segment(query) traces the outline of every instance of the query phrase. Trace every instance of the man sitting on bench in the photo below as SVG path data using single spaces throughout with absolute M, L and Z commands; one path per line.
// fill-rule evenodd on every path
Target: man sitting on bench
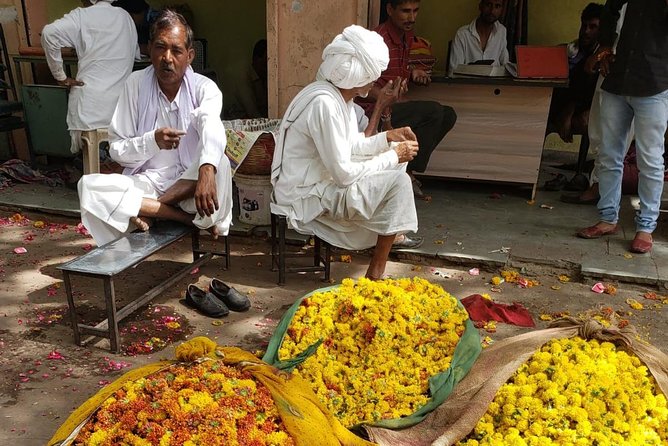
M 150 44 L 151 66 L 131 74 L 120 97 L 109 129 L 111 157 L 125 168 L 123 174 L 96 174 L 83 176 L 78 185 L 82 221 L 99 246 L 105 244 L 136 228 L 146 231 L 154 218 L 174 220 L 208 230 L 214 237 L 227 234 L 231 220 L 232 199 L 231 172 L 229 161 L 225 155 L 226 138 L 220 115 L 222 107 L 222 94 L 214 82 L 201 75 L 194 73 L 190 65 L 194 57 L 192 29 L 181 15 L 165 9 L 151 27 Z

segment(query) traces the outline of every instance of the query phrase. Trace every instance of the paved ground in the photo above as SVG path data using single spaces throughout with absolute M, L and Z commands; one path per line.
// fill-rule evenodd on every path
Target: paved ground
M 208 335 L 221 344 L 241 346 L 251 351 L 263 349 L 282 313 L 299 296 L 324 285 L 317 275 L 290 275 L 286 286 L 276 286 L 277 275 L 269 270 L 268 241 L 239 224 L 231 241 L 233 254 L 231 270 L 222 271 L 222 260 L 215 259 L 156 298 L 153 303 L 122 324 L 124 355 L 109 355 L 105 341 L 85 347 L 74 347 L 67 320 L 64 288 L 56 266 L 83 253 L 93 241 L 75 230 L 79 218 L 24 211 L 27 220 L 16 222 L 9 220 L 17 206 L 47 211 L 50 207 L 77 210 L 72 190 L 50 190 L 35 186 L 20 186 L 0 194 L 4 209 L 0 211 L 0 300 L 3 304 L 0 313 L 0 444 L 40 445 L 45 443 L 73 409 L 129 368 L 172 356 L 174 344 L 196 335 Z M 657 234 L 658 243 L 653 255 L 625 257 L 624 240 L 629 240 L 631 207 L 626 203 L 623 235 L 589 242 L 572 237 L 575 229 L 595 221 L 595 208 L 558 203 L 558 193 L 539 193 L 535 204 L 527 203 L 529 189 L 465 183 L 426 182 L 426 188 L 434 200 L 418 203 L 421 224 L 420 233 L 427 240 L 419 251 L 394 256 L 387 273 L 396 276 L 424 276 L 459 298 L 475 293 L 489 293 L 499 302 L 518 302 L 530 309 L 539 329 L 546 326 L 540 315 L 567 312 L 574 314 L 608 306 L 630 320 L 644 338 L 668 352 L 668 306 L 643 297 L 648 291 L 666 297 L 665 274 L 668 239 L 664 233 Z M 200 315 L 179 302 L 189 282 L 205 287 L 211 277 L 218 277 L 248 295 L 254 304 L 249 313 L 233 314 L 219 322 Z M 116 291 L 122 302 L 140 295 L 149 287 L 179 269 L 179 263 L 189 259 L 189 241 L 182 241 L 124 275 Z M 90 321 L 102 317 L 101 283 L 78 277 L 74 283 L 76 295 Z M 489 281 L 502 268 L 515 267 L 525 276 L 541 283 L 529 289 L 503 283 L 495 293 Z M 369 256 L 357 252 L 350 263 L 336 262 L 333 266 L 333 281 L 363 275 Z M 480 332 L 497 340 L 527 330 L 499 323 L 495 333 Z M 595 294 L 590 289 L 598 280 L 615 286 L 616 294 Z M 642 311 L 631 310 L 626 300 L 635 298 L 646 306 Z M 562 284 L 557 276 L 567 274 L 572 280 Z M 27 254 L 14 254 L 16 247 L 26 247 Z M 480 275 L 470 274 L 469 269 L 479 267 Z M 39 220 L 45 223 L 44 227 L 34 227 Z

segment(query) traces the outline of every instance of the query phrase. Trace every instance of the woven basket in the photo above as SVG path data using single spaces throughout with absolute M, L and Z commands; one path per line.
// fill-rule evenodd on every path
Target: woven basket
M 246 175 L 270 175 L 273 156 L 275 146 L 275 142 L 272 133 L 263 133 L 257 140 L 242 163 L 238 167 L 237 172 Z

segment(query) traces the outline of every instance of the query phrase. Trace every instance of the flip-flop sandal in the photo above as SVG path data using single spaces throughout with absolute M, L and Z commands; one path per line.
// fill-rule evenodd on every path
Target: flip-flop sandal
M 424 240 L 422 237 L 416 237 L 418 236 L 412 238 L 404 234 L 403 238 L 401 241 L 393 243 L 391 250 L 393 251 L 397 250 L 414 249 L 419 247 L 423 244 Z

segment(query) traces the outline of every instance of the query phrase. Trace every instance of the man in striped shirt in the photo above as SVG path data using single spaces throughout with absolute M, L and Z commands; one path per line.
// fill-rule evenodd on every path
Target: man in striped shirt
M 389 0 L 386 7 L 389 18 L 375 29 L 383 38 L 389 49 L 390 59 L 388 67 L 376 82 L 366 101 L 362 100 L 358 102 L 370 116 L 380 91 L 389 81 L 402 82 L 405 87 L 403 93 L 407 91 L 409 83 L 427 86 L 431 81 L 430 73 L 409 65 L 409 55 L 411 44 L 415 38 L 413 29 L 420 5 L 420 0 Z M 433 101 L 405 101 L 396 103 L 382 111 L 381 118 L 384 129 L 389 123 L 393 127 L 409 126 L 416 135 L 420 149 L 417 155 L 408 165 L 408 172 L 413 180 L 413 188 L 416 198 L 425 198 L 420 188 L 420 184 L 413 175 L 413 171 L 420 173 L 426 170 L 431 153 L 456 123 L 456 113 L 452 108 Z

